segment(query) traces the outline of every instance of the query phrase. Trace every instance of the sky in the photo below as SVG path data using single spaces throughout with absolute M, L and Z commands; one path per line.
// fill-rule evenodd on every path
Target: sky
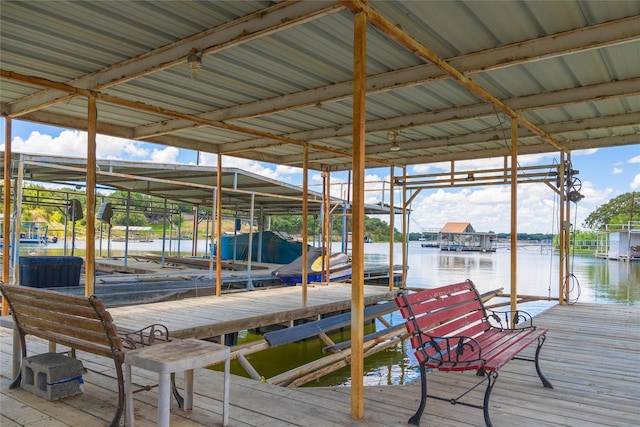
M 510 200 L 511 194 L 510 185 L 448 189 L 424 190 L 412 201 L 409 232 L 440 230 L 447 222 L 469 222 L 477 232 L 509 233 L 511 228 Z M 628 192 L 640 190 L 640 143 L 621 147 L 573 151 L 571 157 L 573 168 L 579 171 L 578 177 L 581 182 L 580 192 L 584 197 L 580 202 L 571 204 L 571 222 L 574 229 L 584 230 L 584 219 L 597 208 L 611 199 Z M 87 158 L 86 132 L 58 128 L 21 121 L 12 120 L 12 152 L 81 157 Z M 517 229 L 519 233 L 558 233 L 558 202 L 556 194 L 546 184 L 534 183 L 518 185 Z M 197 152 L 143 142 L 97 135 L 97 158 L 102 159 L 163 163 L 196 164 Z M 302 169 L 223 156 L 223 167 L 238 168 L 289 184 L 302 185 Z M 382 199 L 382 186 L 388 189 L 390 170 L 386 168 L 366 170 L 367 191 L 364 198 L 370 203 L 379 203 Z M 456 162 L 456 170 L 473 170 L 502 167 L 503 158 Z M 559 164 L 559 154 L 550 154 L 519 156 L 518 161 L 520 166 Z M 441 164 L 414 165 L 407 168 L 408 175 L 447 172 L 449 162 Z M 332 195 L 344 198 L 348 172 L 331 174 Z M 309 171 L 310 190 L 321 191 L 321 172 Z M 200 164 L 216 167 L 217 155 L 201 153 Z M 5 120 L 0 120 L 1 150 L 4 151 Z M 400 204 L 400 192 L 395 197 L 396 206 Z M 396 229 L 400 227 L 400 219 L 396 217 Z M 388 218 L 381 216 L 381 220 L 388 222 Z M 390 201 L 387 193 L 384 202 Z M 397 168 L 396 175 L 402 173 Z

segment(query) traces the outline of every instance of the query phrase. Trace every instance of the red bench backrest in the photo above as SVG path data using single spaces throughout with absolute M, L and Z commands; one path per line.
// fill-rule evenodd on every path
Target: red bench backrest
M 471 280 L 463 282 L 432 289 L 428 289 L 410 294 L 399 294 L 395 300 L 403 317 L 407 320 L 405 324 L 408 332 L 412 334 L 411 342 L 414 349 L 423 348 L 425 343 L 419 334 L 419 330 L 429 335 L 441 337 L 455 335 L 462 335 L 473 337 L 483 332 L 489 328 L 489 324 L 485 320 L 485 310 L 480 296 Z

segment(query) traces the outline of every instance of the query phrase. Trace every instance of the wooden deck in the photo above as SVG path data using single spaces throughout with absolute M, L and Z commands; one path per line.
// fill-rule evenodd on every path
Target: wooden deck
M 351 284 L 334 283 L 327 285 L 308 286 L 307 306 L 302 306 L 302 287 L 267 288 L 248 292 L 224 294 L 220 297 L 210 296 L 142 305 L 110 308 L 109 311 L 119 327 L 135 330 L 141 325 L 161 323 L 167 326 L 172 336 L 178 338 L 208 338 L 250 329 L 290 322 L 300 319 L 317 317 L 322 314 L 349 310 L 351 303 Z M 396 292 L 389 292 L 387 287 L 379 286 L 365 286 L 365 305 L 392 299 Z
M 493 392 L 491 410 L 495 426 L 635 426 L 640 415 L 640 306 L 579 304 L 574 306 L 556 306 L 538 316 L 535 323 L 550 329 L 541 358 L 542 370 L 556 388 L 552 390 L 542 388 L 531 363 L 515 360 L 503 367 Z M 287 389 L 232 375 L 230 419 L 230 426 L 319 426 L 405 426 L 408 418 L 417 407 L 419 385 L 396 386 L 378 385 L 365 387 L 365 417 L 361 421 L 350 418 L 350 387 Z M 116 397 L 115 370 L 108 359 L 78 353 L 88 371 L 85 375 L 85 393 L 51 403 L 23 390 L 8 390 L 11 372 L 11 330 L 0 328 L 1 349 L 0 420 L 2 427 L 26 426 L 34 427 L 79 426 L 104 426 L 114 413 Z M 200 369 L 196 375 L 194 412 L 187 416 L 173 403 L 171 426 L 209 426 L 221 424 L 222 396 L 221 387 L 222 373 Z M 421 426 L 484 426 L 482 411 L 431 399 L 428 404 Z M 142 426 L 154 426 L 157 416 L 156 389 L 136 394 L 136 424 Z M 475 380 L 474 375 L 431 373 L 430 390 L 434 392 L 456 392 L 462 385 Z M 141 384 L 153 381 L 155 374 L 134 369 L 134 382 Z M 34 340 L 30 348 L 35 353 L 48 351 L 46 343 Z M 481 399 L 482 391 L 473 391 L 473 396 Z M 182 379 L 178 374 L 179 386 Z

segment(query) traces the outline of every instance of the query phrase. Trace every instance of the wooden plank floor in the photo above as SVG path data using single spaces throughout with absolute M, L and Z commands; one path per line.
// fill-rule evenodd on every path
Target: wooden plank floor
M 329 286 L 319 285 L 308 287 L 308 299 L 306 308 L 302 303 L 302 287 L 268 288 L 254 291 L 224 294 L 220 297 L 211 296 L 140 305 L 110 308 L 109 311 L 119 327 L 136 330 L 142 325 L 161 323 L 167 326 L 171 335 L 177 338 L 207 338 L 238 331 L 281 323 L 300 318 L 312 317 L 322 313 L 351 309 L 351 284 L 333 283 Z M 380 301 L 392 299 L 396 292 L 389 292 L 386 286 L 365 286 L 365 303 L 370 304 Z
M 550 329 L 542 354 L 541 368 L 556 388 L 551 390 L 542 388 L 531 363 L 515 360 L 503 367 L 493 392 L 491 408 L 494 426 L 636 426 L 640 416 L 640 306 L 579 304 L 574 306 L 556 306 L 537 316 L 536 324 Z M 397 386 L 365 386 L 365 417 L 361 421 L 350 418 L 350 387 L 287 389 L 232 375 L 230 419 L 230 426 L 309 426 L 405 426 L 408 418 L 417 407 L 420 387 L 416 384 Z M 88 371 L 84 376 L 86 389 L 83 394 L 51 403 L 23 390 L 8 390 L 11 372 L 11 330 L 0 328 L 1 351 L 0 422 L 1 427 L 28 426 L 76 426 L 80 427 L 105 425 L 115 410 L 116 386 L 113 366 L 108 359 L 79 353 Z M 199 370 L 196 375 L 195 409 L 187 416 L 173 403 L 171 419 L 172 426 L 187 427 L 221 425 L 221 373 L 208 370 Z M 430 399 L 421 426 L 484 426 L 482 411 Z M 430 391 L 437 394 L 459 391 L 462 386 L 475 380 L 473 373 L 430 373 Z M 140 426 L 155 426 L 157 393 L 153 390 L 135 394 L 136 423 Z M 154 379 L 153 374 L 134 368 L 134 383 L 145 384 Z M 34 339 L 29 342 L 34 354 L 47 351 L 46 343 Z M 482 391 L 471 392 L 475 400 L 482 399 Z M 178 374 L 179 386 L 182 379 Z

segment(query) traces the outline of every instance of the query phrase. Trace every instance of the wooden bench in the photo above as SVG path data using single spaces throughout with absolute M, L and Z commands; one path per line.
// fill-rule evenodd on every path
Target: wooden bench
M 95 296 L 85 297 L 43 289 L 12 285 L 0 284 L 0 291 L 7 302 L 13 318 L 14 328 L 19 334 L 21 350 L 21 362 L 27 355 L 25 335 L 33 335 L 70 348 L 75 356 L 75 349 L 113 359 L 115 365 L 118 384 L 118 405 L 110 426 L 114 427 L 118 425 L 123 411 L 125 400 L 123 369 L 125 351 L 157 343 L 170 341 L 167 328 L 162 325 L 154 324 L 137 331 L 121 331 L 114 325 L 113 320 L 102 301 Z M 21 382 L 21 369 L 10 387 L 17 388 Z M 182 399 L 173 383 L 173 393 L 181 406 Z
M 489 400 L 492 389 L 498 376 L 498 370 L 536 340 L 538 342 L 534 360 L 526 359 L 535 362 L 536 371 L 544 386 L 548 388 L 554 388 L 541 372 L 539 365 L 539 355 L 548 330 L 534 327 L 530 315 L 523 311 L 498 313 L 486 309 L 474 284 L 469 280 L 464 282 L 408 294 L 401 292 L 396 298 L 396 302 L 403 316 L 410 340 L 420 367 L 421 381 L 421 399 L 419 408 L 409 420 L 409 424 L 418 425 L 426 404 L 427 396 L 457 404 L 483 409 L 486 427 L 492 426 L 489 414 Z M 436 369 L 442 371 L 460 371 L 475 370 L 483 379 L 469 390 L 455 398 L 445 398 L 427 394 L 427 369 Z M 477 405 L 460 401 L 469 391 L 485 381 L 487 382 L 483 405 Z

